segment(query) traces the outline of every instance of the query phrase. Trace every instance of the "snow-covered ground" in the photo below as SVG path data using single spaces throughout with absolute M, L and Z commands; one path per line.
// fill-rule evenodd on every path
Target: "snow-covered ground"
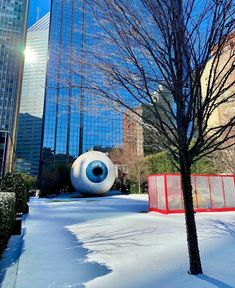
M 120 288 L 205 288 L 213 287 L 228 288 L 235 287 L 235 212 L 213 213 L 198 213 L 196 217 L 203 270 L 204 274 L 197 276 L 188 275 L 188 259 L 184 220 L 184 215 L 163 215 L 156 213 L 147 213 L 147 195 L 110 196 L 109 197 L 74 199 L 63 198 L 53 199 L 32 199 L 30 206 L 30 213 L 24 224 L 24 236 L 11 240 L 9 248 L 0 262 L 0 280 L 3 279 L 2 288 L 42 288 L 53 287 Z M 13 247 L 18 247 L 21 240 L 23 246 L 22 250 L 15 253 Z M 11 255 L 21 254 L 19 260 Z M 13 261 L 8 261 L 11 256 Z

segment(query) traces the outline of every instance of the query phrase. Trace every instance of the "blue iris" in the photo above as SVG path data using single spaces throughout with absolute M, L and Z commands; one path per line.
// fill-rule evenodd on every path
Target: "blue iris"
M 86 169 L 86 175 L 88 179 L 92 182 L 97 183 L 99 183 L 105 180 L 108 174 L 108 170 L 106 165 L 101 161 L 97 160 L 90 162 Z

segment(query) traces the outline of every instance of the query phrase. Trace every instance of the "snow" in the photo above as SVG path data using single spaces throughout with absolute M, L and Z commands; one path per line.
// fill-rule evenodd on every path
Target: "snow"
M 45 288 L 49 287 L 110 288 L 157 288 L 204 288 L 215 287 L 228 288 L 235 287 L 235 212 L 211 213 L 197 213 L 196 216 L 202 264 L 204 274 L 197 276 L 189 275 L 187 271 L 189 266 L 185 231 L 184 214 L 163 215 L 158 213 L 147 213 L 147 195 L 117 195 L 108 197 L 90 198 L 73 198 L 63 197 L 55 199 L 33 199 L 30 204 L 30 213 L 27 217 L 24 224 L 24 236 L 18 237 L 18 246 L 14 244 L 17 238 L 12 239 L 8 249 L 0 262 L 0 280 L 3 279 L 1 288 Z M 22 244 L 21 252 L 15 248 Z M 21 256 L 13 259 L 15 254 Z M 12 257 L 12 261 L 8 260 Z

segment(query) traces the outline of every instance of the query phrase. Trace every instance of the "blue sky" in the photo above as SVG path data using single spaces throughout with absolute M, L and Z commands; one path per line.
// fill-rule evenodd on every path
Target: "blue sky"
M 30 2 L 29 13 L 28 22 L 28 26 L 30 26 L 36 22 L 37 16 L 37 10 L 39 10 L 39 18 L 43 17 L 48 11 L 49 13 L 50 7 L 50 0 L 31 0 Z

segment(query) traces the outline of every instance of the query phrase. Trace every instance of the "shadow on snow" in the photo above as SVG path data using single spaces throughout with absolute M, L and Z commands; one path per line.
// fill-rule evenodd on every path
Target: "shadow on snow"
M 56 207 L 43 206 L 41 202 L 39 205 L 33 203 L 32 213 L 26 217 L 26 224 L 27 230 L 23 227 L 21 236 L 12 236 L 4 253 L 0 262 L 0 288 L 23 287 L 27 288 L 48 287 L 52 288 L 67 287 L 85 288 L 84 283 L 105 275 L 113 271 L 101 263 L 88 262 L 88 258 L 89 250 L 84 248 L 73 234 L 67 230 L 65 226 L 78 223 L 83 221 L 83 219 L 77 219 L 76 214 L 68 210 L 63 212 L 59 218 Z

